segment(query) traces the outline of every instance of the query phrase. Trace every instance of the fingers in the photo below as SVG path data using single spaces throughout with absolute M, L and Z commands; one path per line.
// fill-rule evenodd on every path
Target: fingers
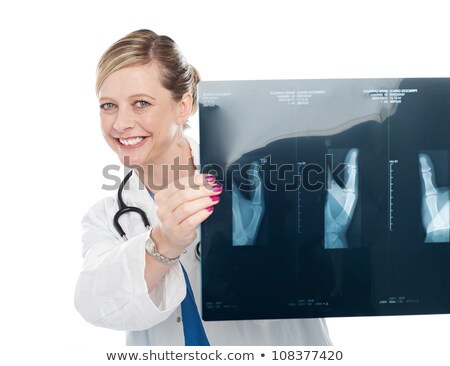
M 203 208 L 199 210 L 194 213 L 189 215 L 183 220 L 178 224 L 178 226 L 181 232 L 181 230 L 192 231 L 196 229 L 198 225 L 199 225 L 204 221 L 212 214 L 213 210 L 213 206 L 209 206 L 207 209 Z M 218 203 L 218 201 L 217 200 L 214 204 L 214 205 Z
M 240 205 L 239 205 L 241 197 L 239 192 L 237 188 L 233 185 L 232 194 L 232 214 L 233 212 L 232 218 L 233 230 L 232 228 L 233 245 L 246 245 L 247 241 L 247 237 L 244 228 L 241 213 Z
M 353 148 L 348 151 L 345 157 L 344 162 L 345 166 L 343 184 L 344 182 L 344 188 L 340 187 L 332 181 L 325 206 L 325 213 L 326 231 L 329 232 L 336 233 L 344 230 L 349 225 L 357 202 L 358 194 L 358 159 L 359 149 Z M 332 205 L 335 216 L 332 215 Z M 328 176 L 333 176 L 330 172 Z
M 181 190 L 182 191 L 189 189 L 198 190 L 206 186 L 211 186 L 211 184 L 215 182 L 214 176 L 206 174 L 196 174 L 183 177 L 170 183 L 165 189 L 158 192 L 155 196 L 155 201 L 158 200 L 161 202 Z
M 264 212 L 263 191 L 263 183 L 258 173 L 259 166 L 257 161 L 252 162 L 248 171 L 248 175 L 254 184 L 254 188 L 250 193 L 250 199 L 242 197 L 237 187 L 233 185 L 232 195 L 233 240 L 233 245 L 251 245 L 255 244 L 255 240 L 261 223 Z
M 158 226 L 161 236 L 160 240 L 168 246 L 173 248 L 178 247 L 184 248 L 192 242 L 196 235 L 196 230 L 199 225 L 212 214 L 215 205 L 219 204 L 219 196 L 222 191 L 222 186 L 216 183 L 212 175 L 199 174 L 197 175 L 184 177 L 171 183 L 166 189 L 159 192 L 155 195 L 156 213 L 160 222 Z
M 157 214 L 160 220 L 171 226 L 177 225 L 186 220 L 191 216 L 203 210 L 208 212 L 208 216 L 212 211 L 212 207 L 219 203 L 219 196 L 222 191 L 222 185 L 215 183 L 214 177 L 210 175 L 201 174 L 194 176 L 186 177 L 170 184 L 167 189 L 159 192 L 155 196 L 155 201 L 157 205 Z M 206 218 L 202 213 L 199 217 Z
M 439 229 L 443 227 L 444 223 L 440 216 L 438 208 L 438 196 L 434 177 L 435 175 L 434 166 L 430 158 L 426 153 L 420 153 L 419 158 L 420 172 L 422 180 L 423 195 L 423 202 L 431 218 L 434 228 L 432 229 Z
M 159 227 L 163 232 L 165 237 L 168 242 L 172 243 L 172 246 L 179 246 L 184 247 L 188 245 L 193 242 L 197 235 L 196 230 L 199 225 L 211 215 L 213 211 L 212 207 L 209 209 L 202 209 L 188 216 L 182 221 L 176 224 L 172 222 L 174 220 L 169 220 L 169 222 L 160 223 Z
M 357 159 L 359 151 L 355 147 L 347 153 L 345 160 L 346 167 L 344 172 L 345 196 L 345 200 L 343 205 L 343 209 L 341 213 L 337 218 L 337 223 L 340 225 L 347 225 L 351 218 L 354 209 L 356 204 L 358 189 L 358 172 Z
M 326 186 L 329 191 L 332 191 L 335 187 L 334 179 L 332 173 L 332 172 L 329 166 L 326 166 Z
M 158 207 L 159 206 L 164 203 L 167 210 L 171 212 L 177 208 L 182 203 L 203 197 L 220 194 L 221 190 L 221 186 L 215 183 L 215 178 L 211 175 L 199 174 L 193 176 L 185 177 L 173 182 L 165 189 L 159 192 L 155 196 L 155 201 Z
M 345 188 L 346 192 L 357 193 L 358 187 L 357 188 L 358 182 L 357 178 L 358 172 L 358 158 L 359 150 L 355 148 L 350 149 L 346 155 L 345 160 L 344 180 Z
M 435 175 L 434 170 L 434 166 L 429 156 L 422 152 L 419 156 L 419 162 L 421 175 L 423 182 L 424 186 L 424 190 L 425 196 L 436 195 L 437 191 L 434 177 Z
M 199 217 L 204 217 L 205 220 L 212 212 L 214 208 L 219 202 L 219 194 L 221 193 L 216 193 L 215 195 L 199 198 L 189 201 L 183 203 L 171 212 L 170 216 L 167 221 L 174 225 L 178 225 L 187 220 L 192 216 L 197 215 L 199 213 L 201 213 Z M 206 211 L 207 214 L 203 215 Z M 200 224 L 203 220 L 199 222 Z
M 258 173 L 259 169 L 259 166 L 257 161 L 253 161 L 255 162 L 252 162 L 248 171 L 248 176 L 253 180 L 254 184 L 254 188 L 250 193 L 250 195 L 252 203 L 257 205 L 262 203 L 262 187 L 263 183 Z

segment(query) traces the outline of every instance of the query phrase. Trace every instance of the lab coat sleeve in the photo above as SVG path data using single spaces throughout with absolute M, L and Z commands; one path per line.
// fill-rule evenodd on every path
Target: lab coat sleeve
M 114 203 L 106 199 L 93 206 L 84 217 L 82 221 L 82 237 L 84 264 L 78 279 L 75 292 L 75 306 L 78 312 L 89 322 L 95 325 L 117 330 L 142 330 L 147 329 L 167 319 L 185 297 L 186 289 L 183 273 L 179 263 L 173 266 L 153 290 L 149 293 L 144 279 L 145 257 L 145 242 L 147 231 L 135 236 L 124 242 L 112 231 L 108 221 L 108 207 Z

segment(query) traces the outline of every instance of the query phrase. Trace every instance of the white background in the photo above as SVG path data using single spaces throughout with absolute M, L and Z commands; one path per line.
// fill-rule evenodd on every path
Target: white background
M 73 308 L 73 293 L 81 261 L 79 222 L 83 214 L 93 203 L 112 192 L 102 191 L 102 169 L 106 164 L 119 164 L 101 136 L 94 87 L 96 63 L 102 52 L 113 42 L 133 30 L 147 28 L 172 37 L 179 45 L 190 63 L 197 67 L 204 80 L 384 77 L 450 77 L 450 54 L 449 50 L 450 20 L 442 2 L 434 1 L 283 1 L 151 1 L 100 1 L 79 2 L 31 1 L 2 2 L 0 6 L 0 53 L 1 193 L 0 316 L 2 353 L 20 350 L 22 359 L 8 362 L 23 364 L 23 357 L 39 358 L 50 347 L 71 355 L 82 355 L 86 346 L 109 348 L 124 344 L 124 333 L 96 328 L 84 322 Z M 449 344 L 450 315 L 363 318 L 337 318 L 328 320 L 331 337 L 337 347 L 343 347 L 350 353 L 363 349 L 373 353 L 365 362 L 369 364 L 375 353 L 389 361 L 389 357 L 412 361 L 416 352 L 440 353 Z M 47 362 L 56 363 L 56 359 L 47 353 Z

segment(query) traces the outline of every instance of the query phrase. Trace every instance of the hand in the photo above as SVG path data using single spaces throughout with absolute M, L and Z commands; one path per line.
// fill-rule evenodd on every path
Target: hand
M 430 158 L 427 154 L 421 153 L 419 156 L 419 162 L 421 178 L 422 194 L 422 221 L 426 234 L 425 242 L 433 243 L 436 242 L 449 242 L 450 238 L 449 201 L 449 192 L 448 188 L 436 188 L 434 176 L 435 177 L 434 166 Z
M 358 167 L 357 162 L 359 151 L 355 147 L 346 153 L 345 162 L 346 166 L 344 169 L 344 189 L 334 182 L 331 172 L 328 172 L 328 187 L 332 187 L 328 190 L 325 208 L 325 241 L 324 245 L 326 249 L 343 248 L 348 248 L 346 236 L 347 229 L 350 224 L 357 201 L 358 197 Z
M 219 202 L 219 196 L 222 191 L 222 186 L 214 183 L 215 181 L 212 175 L 198 174 L 193 176 L 187 176 L 169 184 L 167 188 L 159 192 L 155 196 L 155 202 L 157 206 L 156 213 L 161 223 L 155 227 L 152 233 L 153 238 L 160 254 L 164 255 L 170 258 L 176 257 L 182 253 L 196 238 L 197 227 L 213 213 L 213 206 Z
M 251 180 L 256 188 L 250 192 L 250 199 L 244 198 L 236 185 L 233 185 L 232 194 L 233 232 L 232 230 L 233 240 L 233 245 L 237 246 L 250 245 L 254 245 L 255 241 L 262 219 L 264 212 L 264 198 L 263 183 L 260 178 L 258 172 L 259 167 L 257 161 L 251 163 L 250 167 L 248 171 L 249 180 Z

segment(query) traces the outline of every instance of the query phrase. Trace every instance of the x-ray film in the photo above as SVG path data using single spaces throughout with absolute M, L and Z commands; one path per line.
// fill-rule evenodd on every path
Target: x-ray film
M 202 315 L 205 320 L 231 320 L 450 313 L 450 79 L 442 78 L 405 79 L 359 79 L 202 82 L 199 87 L 200 119 L 200 155 L 202 172 L 213 172 L 224 190 L 212 216 L 202 225 Z

